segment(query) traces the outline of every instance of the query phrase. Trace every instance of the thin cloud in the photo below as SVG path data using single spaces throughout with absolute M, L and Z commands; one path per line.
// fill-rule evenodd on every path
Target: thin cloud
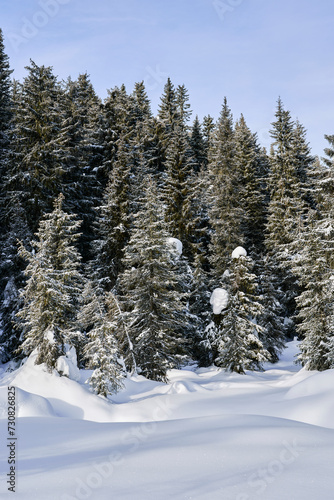
M 101 23 L 105 24 L 110 23 L 123 23 L 121 24 L 133 23 L 141 25 L 148 25 L 153 26 L 157 24 L 156 22 L 149 19 L 145 19 L 133 17 L 87 17 L 83 18 L 76 18 L 75 21 L 77 23 Z

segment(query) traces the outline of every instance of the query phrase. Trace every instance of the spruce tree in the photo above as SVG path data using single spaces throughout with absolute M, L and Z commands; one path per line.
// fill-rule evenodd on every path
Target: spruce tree
M 259 332 L 259 338 L 263 345 L 270 355 L 270 362 L 274 363 L 278 361 L 279 357 L 285 346 L 286 338 L 289 333 L 288 326 L 284 324 L 284 312 L 283 307 L 280 302 L 281 295 L 279 287 L 280 285 L 278 280 L 272 263 L 272 259 L 267 254 L 255 260 L 254 273 L 258 276 L 259 288 L 258 293 L 261 298 L 261 302 L 263 310 L 257 321 L 262 328 Z
M 108 96 L 104 103 L 104 116 L 103 129 L 101 133 L 103 148 L 103 158 L 97 172 L 103 186 L 105 185 L 113 168 L 114 161 L 117 159 L 118 145 L 121 139 L 129 143 L 134 136 L 135 127 L 138 110 L 138 108 L 135 104 L 135 98 L 128 95 L 125 86 L 123 85 L 120 87 L 116 87 L 112 89 L 108 90 Z
M 227 306 L 216 319 L 215 337 L 213 343 L 216 348 L 217 356 L 214 362 L 218 366 L 232 372 L 243 373 L 247 370 L 261 369 L 262 363 L 268 360 L 270 356 L 259 337 L 259 333 L 265 331 L 257 322 L 257 318 L 264 312 L 258 294 L 258 283 L 257 278 L 252 271 L 254 264 L 252 260 L 245 255 L 245 251 L 239 254 L 240 246 L 232 254 L 229 272 L 224 275 L 225 285 L 229 296 Z
M 202 124 L 203 138 L 204 148 L 204 152 L 206 160 L 205 163 L 205 168 L 207 165 L 208 161 L 209 151 L 211 146 L 215 128 L 214 118 L 209 115 L 208 115 L 203 118 Z
M 167 135 L 172 132 L 179 119 L 179 113 L 177 95 L 175 88 L 170 78 L 168 78 L 164 88 L 164 92 L 160 99 L 160 103 L 158 113 L 158 118 L 165 125 Z
M 199 207 L 195 207 L 198 194 L 200 189 L 198 179 L 194 172 L 193 165 L 195 161 L 192 156 L 192 152 L 187 140 L 186 133 L 180 128 L 176 128 L 167 150 L 166 159 L 167 174 L 163 191 L 163 197 L 166 208 L 166 219 L 170 233 L 174 237 L 182 241 L 184 255 L 192 261 L 194 260 L 200 240 Z
M 81 324 L 87 332 L 88 339 L 84 349 L 84 355 L 88 362 L 87 367 L 94 370 L 89 380 L 89 382 L 95 393 L 102 395 L 106 397 L 110 394 L 114 393 L 123 387 L 122 380 L 125 374 L 120 362 L 120 357 L 118 343 L 116 338 L 119 325 L 119 316 L 114 297 L 112 293 L 100 294 L 98 289 L 94 287 L 92 281 L 88 282 L 83 295 L 84 304 L 78 318 Z
M 13 233 L 15 220 L 9 221 L 7 217 L 7 209 L 8 197 L 5 185 L 5 178 L 9 166 L 10 144 L 10 131 L 12 115 L 11 86 L 10 76 L 12 72 L 10 69 L 9 60 L 5 50 L 2 31 L 0 28 L 0 215 L 1 223 L 0 246 L 0 330 L 1 334 L 0 339 L 0 359 L 7 361 L 17 346 L 17 336 L 12 334 L 12 313 L 11 304 L 17 300 L 17 289 L 12 274 L 14 263 L 12 259 L 12 247 L 15 236 Z
M 207 159 L 205 151 L 204 140 L 201 125 L 197 115 L 194 121 L 191 132 L 190 140 L 190 144 L 195 161 L 195 171 L 198 172 L 202 169 L 206 167 Z
M 276 121 L 272 124 L 273 128 L 271 134 L 274 140 L 272 151 L 270 158 L 271 173 L 269 178 L 270 198 L 268 209 L 268 220 L 266 230 L 266 245 L 269 256 L 274 260 L 278 278 L 281 284 L 282 294 L 281 301 L 285 308 L 285 316 L 292 317 L 295 313 L 296 305 L 295 300 L 300 292 L 298 281 L 292 270 L 292 264 L 293 260 L 300 250 L 300 238 L 309 208 L 305 195 L 308 191 L 308 186 L 305 182 L 303 171 L 306 165 L 301 158 L 305 155 L 300 141 L 302 137 L 300 133 L 298 143 L 296 139 L 295 126 L 288 111 L 284 110 L 283 104 L 279 98 L 276 115 Z
M 24 261 L 18 253 L 17 240 L 23 241 L 27 247 L 30 243 L 30 233 L 28 229 L 27 215 L 19 205 L 13 213 L 13 219 L 9 224 L 3 243 L 1 256 L 2 260 L 2 264 L 1 268 L 3 280 L 3 289 L 1 298 L 0 317 L 1 315 L 0 332 L 0 358 L 3 363 L 13 359 L 19 359 L 23 355 L 18 353 L 18 349 L 21 343 L 21 332 L 15 328 L 16 320 L 16 315 L 22 305 L 22 299 L 19 290 L 25 286 L 24 267 Z
M 186 89 L 185 85 L 180 85 L 177 87 L 176 94 L 177 112 L 178 126 L 183 130 L 187 130 L 188 126 L 187 127 L 187 122 L 188 122 L 192 113 L 190 109 L 189 98 L 188 90 Z
M 133 228 L 129 242 L 125 250 L 124 262 L 125 270 L 120 276 L 118 282 L 124 314 L 135 358 L 142 374 L 148 378 L 159 381 L 167 381 L 167 369 L 177 366 L 183 351 L 182 346 L 184 342 L 180 332 L 181 327 L 184 331 L 187 327 L 187 316 L 182 291 L 183 285 L 182 281 L 183 277 L 178 268 L 177 256 L 172 246 L 167 244 L 170 235 L 166 229 L 162 208 L 154 182 L 150 178 L 148 182 L 141 208 L 133 217 Z
M 211 254 L 210 260 L 214 276 L 219 279 L 223 274 L 229 261 L 231 253 L 238 243 L 243 243 L 241 227 L 241 210 L 238 200 L 238 178 L 235 166 L 235 136 L 233 128 L 233 118 L 225 97 L 220 117 L 217 124 L 209 153 L 208 178 L 207 182 L 210 225 L 212 229 L 211 242 L 210 248 Z
M 313 198 L 316 204 L 316 209 L 309 212 L 308 219 L 300 238 L 300 250 L 298 255 L 294 260 L 294 269 L 303 287 L 302 291 L 297 298 L 298 312 L 297 318 L 298 322 L 297 329 L 302 339 L 298 360 L 309 370 L 324 370 L 334 367 L 334 336 L 333 332 L 334 316 L 333 300 L 334 238 L 334 213 L 333 209 L 334 181 L 332 156 L 326 148 L 325 166 L 318 161 L 313 166 L 312 172 L 313 192 Z
M 303 258 L 302 260 L 303 272 L 307 272 L 307 279 L 303 276 L 305 287 L 303 291 L 296 299 L 299 311 L 297 317 L 299 321 L 297 329 L 302 338 L 298 359 L 308 370 L 320 370 L 320 371 L 334 367 L 333 358 L 333 341 L 334 337 L 333 332 L 334 311 L 333 304 L 333 271 L 330 267 L 330 262 L 325 258 L 323 246 L 324 242 L 320 234 L 314 231 L 314 228 L 309 227 L 307 234 L 313 237 L 304 242 L 307 246 L 305 251 L 302 254 Z M 334 251 L 333 245 L 330 241 L 331 251 Z
M 10 92 L 11 86 L 10 76 L 12 72 L 9 63 L 9 59 L 5 51 L 2 29 L 0 27 L 0 156 L 1 178 L 5 167 L 3 163 L 5 161 L 6 153 L 6 149 L 8 148 L 9 142 L 8 130 L 12 115 L 12 108 Z
M 103 189 L 101 180 L 97 174 L 98 168 L 103 160 L 103 151 L 101 135 L 101 130 L 103 126 L 102 105 L 94 90 L 87 73 L 81 75 L 74 81 L 68 79 L 62 90 L 61 108 L 60 112 L 62 116 L 61 131 L 64 138 L 64 146 L 68 154 L 64 166 L 66 170 L 63 181 L 63 191 L 66 195 L 66 201 L 67 207 L 72 213 L 76 213 L 82 221 L 82 235 L 79 241 L 79 248 L 85 262 L 90 257 L 89 246 L 93 238 L 92 229 L 95 216 L 94 208 L 101 203 Z
M 5 186 L 9 199 L 7 216 L 10 221 L 13 211 L 19 204 L 29 215 L 28 225 L 32 233 L 36 231 L 41 216 L 48 211 L 52 210 L 53 200 L 61 191 L 65 170 L 64 165 L 68 156 L 61 128 L 61 114 L 59 109 L 60 87 L 50 67 L 38 66 L 31 60 L 31 66 L 27 67 L 28 75 L 16 91 L 14 102 L 15 120 L 11 131 L 12 149 L 12 157 L 5 181 Z
M 130 234 L 130 209 L 131 187 L 131 155 L 125 142 L 121 139 L 118 145 L 117 159 L 113 163 L 113 168 L 103 197 L 102 204 L 98 209 L 98 216 L 96 222 L 96 233 L 97 237 L 93 244 L 93 252 L 95 256 L 93 265 L 97 277 L 103 290 L 108 291 L 114 288 L 119 273 L 123 271 L 123 259 L 125 246 L 128 242 Z
M 261 150 L 258 144 L 256 135 L 251 133 L 242 114 L 240 119 L 235 126 L 235 167 L 237 172 L 239 188 L 239 203 L 242 211 L 240 224 L 245 243 L 251 254 L 255 252 L 258 255 L 264 251 L 264 233 L 267 213 L 265 186 L 263 186 L 262 170 L 265 159 Z
M 61 193 L 54 203 L 54 209 L 52 213 L 44 216 L 39 225 L 37 235 L 37 240 L 30 242 L 34 250 L 28 251 L 21 242 L 19 253 L 28 263 L 25 272 L 28 279 L 22 294 L 24 305 L 17 315 L 18 319 L 18 326 L 23 333 L 24 339 L 21 349 L 28 356 L 37 348 L 36 364 L 45 363 L 50 372 L 56 367 L 58 358 L 66 353 L 66 345 L 75 347 L 79 358 L 81 357 L 82 339 L 78 328 L 77 315 L 80 303 L 84 280 L 80 270 L 80 256 L 75 246 L 79 236 L 78 230 L 81 222 L 76 220 L 74 216 L 64 212 L 62 206 L 64 197 Z

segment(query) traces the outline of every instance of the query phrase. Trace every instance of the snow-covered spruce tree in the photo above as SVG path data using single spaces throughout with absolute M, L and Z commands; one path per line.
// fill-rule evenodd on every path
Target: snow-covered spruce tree
M 182 241 L 184 255 L 191 261 L 193 261 L 200 243 L 201 235 L 199 216 L 199 207 L 196 201 L 200 190 L 199 179 L 194 172 L 193 165 L 195 161 L 192 156 L 192 152 L 188 142 L 186 133 L 180 128 L 176 127 L 174 133 L 172 133 L 166 159 L 167 174 L 164 188 L 162 189 L 163 199 L 166 209 L 166 220 L 171 236 L 176 238 Z
M 189 97 L 188 91 L 184 85 L 179 85 L 176 90 L 177 115 L 178 125 L 181 129 L 186 131 L 188 127 L 187 124 L 190 118 L 192 111 L 190 110 Z
M 234 135 L 232 114 L 225 98 L 221 113 L 214 134 L 209 152 L 208 177 L 208 198 L 210 225 L 212 229 L 212 233 L 210 249 L 211 253 L 210 258 L 213 273 L 219 280 L 224 272 L 228 263 L 232 251 L 239 243 L 243 244 L 241 228 L 241 211 L 238 201 L 238 178 L 237 171 L 235 167 L 235 139 Z
M 207 163 L 207 156 L 205 150 L 204 139 L 201 127 L 201 123 L 196 115 L 191 131 L 190 139 L 189 141 L 195 161 L 195 169 L 198 173 L 201 169 L 206 167 Z
M 303 286 L 302 293 L 297 297 L 298 313 L 297 317 L 298 323 L 297 329 L 302 339 L 298 360 L 309 370 L 324 370 L 334 367 L 334 308 L 333 304 L 334 282 L 334 211 L 333 207 L 334 191 L 334 175 L 333 162 L 328 154 L 329 158 L 324 158 L 326 165 L 324 166 L 318 161 L 313 165 L 312 180 L 314 186 L 313 197 L 316 203 L 316 209 L 309 212 L 308 220 L 300 237 L 300 250 L 298 256 L 294 261 L 294 269 Z
M 166 137 L 172 132 L 175 126 L 179 121 L 178 105 L 176 92 L 173 84 L 169 77 L 164 87 L 164 91 L 161 97 L 160 102 L 158 113 L 158 117 L 161 122 L 163 122 L 166 132 Z
M 93 237 L 92 233 L 93 221 L 95 217 L 94 208 L 101 203 L 102 191 L 101 183 L 96 174 L 97 170 L 103 159 L 103 151 L 101 135 L 101 130 L 103 123 L 102 104 L 96 94 L 87 74 L 83 73 L 74 81 L 68 79 L 63 87 L 60 111 L 62 115 L 61 132 L 64 138 L 64 144 L 68 154 L 66 161 L 66 171 L 63 181 L 63 192 L 65 193 L 66 209 L 72 213 L 76 213 L 82 222 L 82 235 L 78 242 L 80 252 L 85 263 L 90 256 L 89 249 Z
M 228 302 L 226 308 L 222 310 L 220 314 L 215 317 L 216 326 L 214 343 L 217 351 L 217 356 L 214 362 L 217 366 L 232 372 L 243 373 L 247 370 L 261 369 L 262 363 L 270 359 L 270 355 L 259 338 L 259 332 L 263 332 L 264 328 L 257 324 L 257 318 L 264 312 L 260 297 L 257 295 L 258 285 L 257 277 L 252 273 L 253 261 L 246 256 L 246 252 L 242 247 L 238 247 L 233 251 L 229 271 L 225 273 L 226 287 L 228 294 Z
M 167 370 L 178 365 L 183 352 L 184 340 L 180 331 L 187 330 L 187 311 L 184 303 L 183 282 L 184 276 L 180 273 L 178 263 L 178 255 L 168 243 L 169 234 L 166 227 L 162 205 L 158 197 L 156 186 L 149 177 L 141 209 L 133 217 L 133 227 L 130 239 L 125 251 L 124 261 L 125 271 L 119 276 L 118 285 L 122 307 L 134 354 L 142 374 L 152 380 L 167 381 Z M 127 338 L 123 344 L 126 350 L 122 354 L 129 359 L 127 351 L 128 343 Z M 128 370 L 134 368 L 127 365 Z
M 203 260 L 199 253 L 196 257 L 191 269 L 192 275 L 189 297 L 189 311 L 192 316 L 191 322 L 193 327 L 190 338 L 190 350 L 192 358 L 198 362 L 199 366 L 208 366 L 212 364 L 213 360 L 211 346 L 207 341 L 207 326 L 210 322 L 211 314 L 209 307 L 211 294 L 210 289 L 210 277 L 208 272 L 204 269 Z
M 301 195 L 306 204 L 307 209 L 310 207 L 315 208 L 315 201 L 313 197 L 314 186 L 312 182 L 312 176 L 311 176 L 316 158 L 311 153 L 310 147 L 306 136 L 307 132 L 304 126 L 297 120 L 294 127 L 292 139 L 294 163 L 295 173 L 300 182 L 300 189 Z
M 333 296 L 334 290 L 333 282 L 334 274 L 324 254 L 323 241 L 321 236 L 314 227 L 309 227 L 307 233 L 312 238 L 303 239 L 307 247 L 302 253 L 302 258 L 303 274 L 306 270 L 308 274 L 303 292 L 297 297 L 298 313 L 297 317 L 298 321 L 297 330 L 302 337 L 302 341 L 300 345 L 300 353 L 298 357 L 298 361 L 309 370 L 325 370 L 334 367 L 333 358 L 334 336 L 333 332 L 334 318 Z M 331 242 L 332 252 L 334 252 L 334 246 Z
M 114 163 L 117 158 L 118 145 L 121 139 L 125 140 L 129 144 L 134 135 L 134 131 L 136 122 L 138 109 L 135 105 L 135 101 L 134 97 L 127 94 L 125 86 L 123 84 L 120 88 L 118 87 L 108 90 L 108 96 L 105 100 L 103 109 L 104 113 L 103 129 L 101 131 L 101 138 L 103 146 L 103 158 L 100 165 L 97 170 L 97 174 L 103 187 L 107 182 Z
M 102 204 L 98 209 L 98 217 L 96 221 L 96 232 L 97 238 L 93 243 L 93 252 L 95 256 L 92 264 L 95 270 L 94 272 L 97 278 L 100 282 L 100 286 L 104 291 L 109 291 L 115 286 L 118 275 L 123 269 L 123 265 L 122 261 L 124 254 L 124 249 L 129 239 L 130 233 L 130 194 L 131 166 L 132 160 L 128 145 L 121 139 L 118 144 L 118 148 L 117 157 L 113 163 L 113 168 L 110 174 L 108 183 L 103 196 Z
M 267 213 L 265 188 L 263 184 L 262 174 L 265 160 L 264 155 L 258 144 L 256 134 L 251 133 L 242 114 L 235 126 L 235 164 L 239 181 L 239 190 L 238 195 L 240 207 L 242 208 L 241 221 L 241 230 L 244 236 L 245 245 L 249 250 L 250 255 L 254 253 L 258 255 L 264 251 L 264 233 Z
M 135 119 L 135 123 L 132 147 L 136 158 L 136 163 L 140 165 L 143 163 L 145 167 L 145 174 L 155 177 L 158 182 L 158 177 L 165 169 L 164 162 L 166 145 L 161 143 L 163 142 L 163 124 L 153 117 L 150 102 L 143 82 L 134 84 L 136 85 L 132 94 Z
M 279 288 L 279 284 L 274 270 L 272 266 L 270 257 L 267 255 L 259 258 L 255 261 L 254 272 L 258 277 L 259 285 L 259 289 L 258 294 L 260 295 L 263 308 L 262 314 L 258 317 L 257 322 L 263 329 L 258 332 L 259 338 L 270 355 L 270 360 L 273 364 L 279 360 L 279 356 L 285 347 L 286 335 L 288 333 L 288 325 L 284 325 L 284 319 L 283 308 L 280 302 L 280 298 L 281 294 Z
M 117 330 L 120 326 L 119 313 L 115 296 L 110 291 L 102 295 L 90 280 L 86 286 L 83 295 L 84 304 L 77 319 L 86 331 L 88 339 L 84 349 L 84 355 L 87 360 L 87 367 L 94 370 L 90 378 L 89 382 L 95 393 L 105 396 L 116 392 L 123 387 L 122 380 L 125 374 L 121 364 L 118 345 L 116 337 Z
M 6 232 L 6 237 L 3 243 L 1 256 L 2 260 L 2 264 L 1 268 L 4 286 L 0 308 L 0 314 L 1 318 L 0 325 L 0 360 L 4 362 L 22 357 L 17 351 L 21 343 L 21 332 L 15 328 L 15 322 L 16 314 L 22 305 L 22 300 L 18 291 L 25 285 L 24 268 L 24 260 L 19 256 L 17 242 L 18 239 L 28 246 L 30 241 L 30 233 L 27 229 L 28 225 L 26 221 L 27 214 L 23 212 L 22 208 L 18 206 Z
M 10 259 L 13 240 L 13 228 L 6 215 L 7 195 L 5 187 L 5 177 L 8 167 L 10 147 L 9 131 L 11 124 L 12 114 L 11 85 L 10 76 L 12 72 L 10 69 L 8 57 L 5 50 L 2 31 L 0 28 L 0 217 L 1 223 L 0 246 L 0 330 L 2 333 L 0 339 L 0 360 L 7 361 L 12 356 L 11 341 L 11 335 L 12 331 L 10 303 L 16 294 L 15 285 L 11 278 L 12 268 L 13 264 Z
M 203 118 L 202 124 L 203 140 L 204 148 L 204 152 L 206 160 L 205 163 L 205 167 L 207 167 L 209 152 L 212 143 L 213 135 L 215 128 L 214 118 L 209 115 L 208 115 Z
M 9 144 L 8 131 L 12 114 L 12 107 L 10 93 L 11 86 L 10 77 L 12 70 L 10 70 L 9 61 L 7 54 L 6 55 L 5 51 L 2 31 L 0 27 L 0 159 L 1 173 L 3 166 L 2 162 L 4 162 L 6 150 Z
M 300 236 L 306 219 L 309 206 L 306 201 L 305 196 L 308 191 L 308 186 L 300 175 L 302 168 L 298 155 L 301 148 L 301 138 L 299 134 L 298 149 L 294 131 L 295 127 L 289 112 L 284 109 L 281 101 L 279 98 L 276 115 L 276 120 L 272 125 L 271 135 L 274 140 L 272 151 L 270 158 L 271 173 L 269 178 L 270 200 L 268 208 L 268 220 L 266 230 L 266 247 L 269 255 L 273 261 L 273 265 L 277 270 L 277 276 L 280 282 L 282 291 L 281 301 L 287 317 L 292 317 L 295 313 L 296 306 L 295 299 L 300 292 L 297 278 L 292 271 L 292 262 L 300 249 Z
M 26 355 L 30 355 L 37 348 L 36 364 L 45 363 L 50 372 L 56 367 L 58 358 L 66 353 L 66 344 L 75 348 L 80 359 L 82 344 L 82 336 L 78 329 L 77 315 L 79 307 L 84 283 L 84 279 L 80 271 L 80 256 L 74 245 L 79 236 L 78 230 L 81 222 L 76 220 L 74 216 L 66 213 L 62 210 L 64 196 L 60 194 L 54 203 L 54 208 L 53 212 L 44 216 L 39 225 L 36 241 L 31 242 L 33 250 L 28 252 L 21 243 L 19 253 L 28 263 L 25 272 L 28 279 L 22 294 L 24 305 L 17 315 L 18 319 L 18 327 L 23 332 L 24 340 L 21 349 Z
M 52 210 L 53 201 L 62 189 L 66 164 L 69 154 L 66 145 L 66 139 L 62 133 L 61 124 L 62 118 L 59 107 L 59 101 L 61 94 L 59 85 L 50 67 L 37 66 L 32 60 L 27 76 L 17 90 L 13 100 L 14 108 L 14 123 L 11 131 L 12 157 L 5 181 L 5 186 L 9 199 L 7 217 L 11 219 L 13 210 L 19 205 L 29 214 L 29 227 L 32 233 L 36 232 L 40 218 L 45 213 Z

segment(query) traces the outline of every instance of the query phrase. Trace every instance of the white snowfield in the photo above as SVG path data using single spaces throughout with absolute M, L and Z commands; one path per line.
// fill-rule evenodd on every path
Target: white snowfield
M 290 342 L 277 365 L 266 365 L 266 371 L 241 375 L 226 373 L 215 368 L 171 370 L 169 384 L 156 383 L 139 376 L 128 378 L 124 389 L 109 402 L 92 394 L 84 383 L 90 372 L 82 371 L 80 383 L 45 372 L 42 366 L 35 366 L 31 358 L 18 371 L 0 374 L 1 473 L 0 498 L 20 500 L 186 500 L 334 500 L 334 370 L 321 373 L 302 370 L 292 363 L 298 347 L 296 342 Z M 17 427 L 17 462 L 16 493 L 7 492 L 6 476 L 8 472 L 7 423 L 7 386 L 16 386 L 19 417 Z

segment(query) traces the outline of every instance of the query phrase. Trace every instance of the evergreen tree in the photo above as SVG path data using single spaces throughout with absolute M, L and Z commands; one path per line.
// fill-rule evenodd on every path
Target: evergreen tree
M 101 137 L 101 129 L 103 125 L 102 112 L 102 105 L 96 94 L 87 74 L 80 74 L 76 81 L 68 80 L 63 90 L 61 105 L 62 120 L 61 127 L 65 141 L 64 145 L 68 153 L 66 161 L 66 170 L 63 189 L 66 195 L 66 201 L 67 207 L 72 213 L 76 213 L 82 221 L 82 235 L 79 241 L 79 248 L 84 260 L 87 261 L 89 257 L 89 246 L 93 237 L 92 228 L 95 215 L 94 208 L 101 203 L 102 191 L 101 181 L 98 177 L 96 172 L 103 159 L 103 150 Z
M 12 72 L 10 69 L 8 57 L 5 52 L 2 30 L 0 28 L 0 213 L 1 223 L 0 246 L 0 329 L 1 333 L 0 340 L 0 359 L 6 362 L 11 355 L 13 348 L 17 348 L 17 336 L 12 335 L 11 312 L 11 304 L 17 300 L 17 294 L 16 285 L 13 281 L 11 274 L 13 263 L 11 259 L 12 254 L 13 234 L 13 226 L 15 219 L 9 221 L 7 217 L 7 196 L 5 184 L 5 178 L 8 168 L 10 149 L 10 141 L 9 137 L 12 115 L 11 88 L 10 76 Z
M 26 68 L 29 73 L 20 89 L 16 93 L 14 104 L 15 118 L 11 135 L 13 154 L 12 160 L 5 179 L 5 187 L 9 200 L 7 216 L 10 221 L 14 209 L 19 205 L 29 214 L 28 225 L 33 234 L 36 230 L 41 216 L 48 211 L 52 210 L 53 199 L 58 195 L 62 187 L 63 177 L 65 172 L 64 165 L 68 156 L 61 128 L 61 114 L 59 110 L 60 87 L 50 67 L 38 66 L 31 60 L 31 66 Z
M 168 78 L 164 88 L 164 92 L 161 98 L 158 113 L 158 117 L 163 123 L 166 129 L 167 136 L 172 132 L 176 124 L 179 120 L 178 103 L 177 94 L 174 86 L 170 78 Z
M 303 253 L 303 272 L 307 271 L 307 279 L 304 278 L 305 287 L 302 293 L 296 299 L 299 310 L 297 318 L 299 321 L 297 328 L 298 332 L 303 339 L 300 345 L 300 354 L 297 359 L 309 370 L 324 370 L 334 367 L 332 356 L 333 356 L 333 341 L 334 337 L 333 330 L 334 311 L 333 304 L 333 270 L 330 268 L 329 263 L 324 254 L 323 241 L 319 233 L 315 233 L 308 227 L 308 236 L 312 235 L 312 239 L 307 238 L 307 251 Z M 330 244 L 332 252 L 334 250 L 332 240 Z
M 1 303 L 0 312 L 1 319 L 0 324 L 0 359 L 3 363 L 23 356 L 18 354 L 18 349 L 21 343 L 21 332 L 15 328 L 15 323 L 16 315 L 22 305 L 22 300 L 18 291 L 25 286 L 24 267 L 24 262 L 18 253 L 17 240 L 23 241 L 26 246 L 29 246 L 30 242 L 27 220 L 27 215 L 19 205 L 13 215 L 13 219 L 9 224 L 8 230 L 6 231 L 2 249 L 2 264 L 1 268 L 4 286 Z
M 130 234 L 131 161 L 131 156 L 124 141 L 120 140 L 118 147 L 117 159 L 114 162 L 113 167 L 108 184 L 105 191 L 102 204 L 99 208 L 99 214 L 96 224 L 97 239 L 94 241 L 93 246 L 95 257 L 93 264 L 97 276 L 100 281 L 103 290 L 109 291 L 115 286 L 118 275 L 124 270 L 122 261 L 125 247 L 128 242 Z
M 80 322 L 88 333 L 88 340 L 84 349 L 84 354 L 88 362 L 88 368 L 93 369 L 94 371 L 89 381 L 95 393 L 105 396 L 116 392 L 123 387 L 122 380 L 124 377 L 124 372 L 119 360 L 119 350 L 116 336 L 119 325 L 118 312 L 113 295 L 110 291 L 105 295 L 99 294 L 98 290 L 94 289 L 92 282 L 88 282 L 83 295 L 83 299 L 85 303 L 80 313 L 79 318 Z
M 189 96 L 188 91 L 184 85 L 178 85 L 176 92 L 177 114 L 178 122 L 178 126 L 183 130 L 187 130 L 187 123 L 189 120 L 192 112 L 190 111 Z
M 270 355 L 270 360 L 273 364 L 278 361 L 279 357 L 285 346 L 286 335 L 289 336 L 288 325 L 285 325 L 283 320 L 284 314 L 283 308 L 280 302 L 281 294 L 279 288 L 279 284 L 270 256 L 266 256 L 255 261 L 254 271 L 258 277 L 259 285 L 259 293 L 261 297 L 261 302 L 263 310 L 257 321 L 262 328 L 258 333 L 261 342 Z
M 195 161 L 195 171 L 198 172 L 207 165 L 207 159 L 205 151 L 204 140 L 203 136 L 200 122 L 197 115 L 192 126 L 190 140 L 190 144 Z
M 315 161 L 315 157 L 311 153 L 310 147 L 306 137 L 306 130 L 301 123 L 297 120 L 293 129 L 292 144 L 294 160 L 294 168 L 296 177 L 299 179 L 301 186 L 301 194 L 308 202 L 313 207 L 312 196 L 313 187 L 310 183 L 310 172 L 312 171 L 312 167 Z
M 20 254 L 28 263 L 25 273 L 28 279 L 25 287 L 22 292 L 24 306 L 17 315 L 19 322 L 18 326 L 24 334 L 24 341 L 21 348 L 26 355 L 31 354 L 36 348 L 38 354 L 36 360 L 37 364 L 45 363 L 49 371 L 56 368 L 58 358 L 65 354 L 66 344 L 75 347 L 79 357 L 81 353 L 82 339 L 78 329 L 77 316 L 84 280 L 80 272 L 80 256 L 74 245 L 79 236 L 78 229 L 81 223 L 75 220 L 74 216 L 65 213 L 62 209 L 64 195 L 59 195 L 54 204 L 53 212 L 44 216 L 39 225 L 36 241 L 31 242 L 33 249 L 30 253 L 21 243 L 20 248 Z
M 302 339 L 300 346 L 300 354 L 298 358 L 302 365 L 311 370 L 324 370 L 334 367 L 334 335 L 333 331 L 334 319 L 333 297 L 334 243 L 334 213 L 333 206 L 334 186 L 333 163 L 331 156 L 326 148 L 325 167 L 318 162 L 313 165 L 312 178 L 314 185 L 313 197 L 316 203 L 316 210 L 310 211 L 308 219 L 300 238 L 300 245 L 301 249 L 297 257 L 294 261 L 294 269 L 303 287 L 301 294 L 297 297 L 298 313 L 297 317 L 298 323 L 297 329 Z
M 231 253 L 238 243 L 243 242 L 241 228 L 241 210 L 238 200 L 238 178 L 235 166 L 235 136 L 233 128 L 233 118 L 229 107 L 225 98 L 222 110 L 217 125 L 209 153 L 208 178 L 208 198 L 210 225 L 212 229 L 211 242 L 210 248 L 211 252 L 211 264 L 215 277 L 220 279 L 224 272 L 228 263 Z
M 13 242 L 19 237 L 27 246 L 38 226 L 39 220 L 44 213 L 52 211 L 53 201 L 55 197 L 61 190 L 68 153 L 65 146 L 66 139 L 62 133 L 61 124 L 62 120 L 59 103 L 61 94 L 59 84 L 52 72 L 52 68 L 39 67 L 31 61 L 31 66 L 27 68 L 29 73 L 22 85 L 14 81 L 12 94 L 13 112 L 13 120 L 9 132 L 11 144 L 10 153 L 3 179 L 3 190 L 4 194 L 1 205 L 6 208 L 2 211 L 4 225 L 7 229 L 8 238 L 4 245 L 4 254 L 9 255 L 15 266 L 6 266 L 11 273 L 5 276 L 3 288 L 10 287 L 11 291 L 2 311 L 2 321 L 4 333 L 3 341 L 8 345 L 16 345 L 19 341 L 19 334 L 12 334 L 12 320 L 18 310 L 19 301 L 15 290 L 23 285 L 23 261 L 17 255 L 17 251 Z
M 125 271 L 120 275 L 118 285 L 121 295 L 121 301 L 134 354 L 143 375 L 153 380 L 167 381 L 167 370 L 178 365 L 182 348 L 183 340 L 180 333 L 180 328 L 187 329 L 187 318 L 185 306 L 183 302 L 182 281 L 182 274 L 178 272 L 178 264 L 177 257 L 172 247 L 168 243 L 169 234 L 166 229 L 162 208 L 153 180 L 149 179 L 142 207 L 133 217 L 133 228 L 130 239 L 125 251 L 124 261 Z
M 103 158 L 97 172 L 103 186 L 105 185 L 113 168 L 113 164 L 117 158 L 118 146 L 121 139 L 129 144 L 134 136 L 137 114 L 139 108 L 134 104 L 135 98 L 127 94 L 125 86 L 123 84 L 120 88 L 116 87 L 108 91 L 108 96 L 104 103 L 104 122 L 103 129 L 101 133 L 103 146 Z
M 167 151 L 166 159 L 167 175 L 163 192 L 163 197 L 166 208 L 166 219 L 171 235 L 182 241 L 184 255 L 192 261 L 197 253 L 200 240 L 200 235 L 199 208 L 196 204 L 199 187 L 198 178 L 194 173 L 192 152 L 187 140 L 185 132 L 180 128 L 176 128 Z
M 239 199 L 239 203 L 242 210 L 241 219 L 241 228 L 247 248 L 249 248 L 249 252 L 259 254 L 264 251 L 264 234 L 266 219 L 266 195 L 263 184 L 262 172 L 265 159 L 257 141 L 256 135 L 252 134 L 245 121 L 242 114 L 240 119 L 235 126 L 235 163 L 238 177 L 239 191 L 238 195 Z
M 214 343 L 217 351 L 217 356 L 214 362 L 218 366 L 232 372 L 243 373 L 247 370 L 261 369 L 261 364 L 269 359 L 270 355 L 259 338 L 259 333 L 265 330 L 255 321 L 263 312 L 263 307 L 260 302 L 260 298 L 257 294 L 258 284 L 256 276 L 252 273 L 253 263 L 249 257 L 238 253 L 239 247 L 233 253 L 229 272 L 225 274 L 226 286 L 229 296 L 227 307 L 216 318 L 216 327 Z
M 6 155 L 6 150 L 9 144 L 8 130 L 12 115 L 12 109 L 10 93 L 11 85 L 10 76 L 12 72 L 10 69 L 9 60 L 5 50 L 2 31 L 0 27 L 0 158 L 1 176 L 3 175 L 5 166 L 3 165 Z
M 136 107 L 136 122 L 140 122 L 142 123 L 147 119 L 152 118 L 152 115 L 150 101 L 147 94 L 143 80 L 135 84 L 134 90 L 132 95 L 133 95 L 134 100 Z
M 204 152 L 206 160 L 205 165 L 206 168 L 208 162 L 209 152 L 211 146 L 214 133 L 215 127 L 214 119 L 209 115 L 208 115 L 203 118 L 202 127 L 203 134 Z
M 281 100 L 279 98 L 276 117 L 271 134 L 274 140 L 272 152 L 270 157 L 271 173 L 269 181 L 270 193 L 270 200 L 268 210 L 268 220 L 266 230 L 266 246 L 270 257 L 275 260 L 279 280 L 281 284 L 282 294 L 281 301 L 285 308 L 285 315 L 289 317 L 294 316 L 296 307 L 295 299 L 300 292 L 297 278 L 292 271 L 292 262 L 300 250 L 300 238 L 306 219 L 309 207 L 306 202 L 305 197 L 308 187 L 303 180 L 303 170 L 306 166 L 301 159 L 305 154 L 301 147 L 301 141 L 297 147 L 295 127 L 289 112 L 284 110 Z M 299 134 L 299 140 L 303 137 Z

